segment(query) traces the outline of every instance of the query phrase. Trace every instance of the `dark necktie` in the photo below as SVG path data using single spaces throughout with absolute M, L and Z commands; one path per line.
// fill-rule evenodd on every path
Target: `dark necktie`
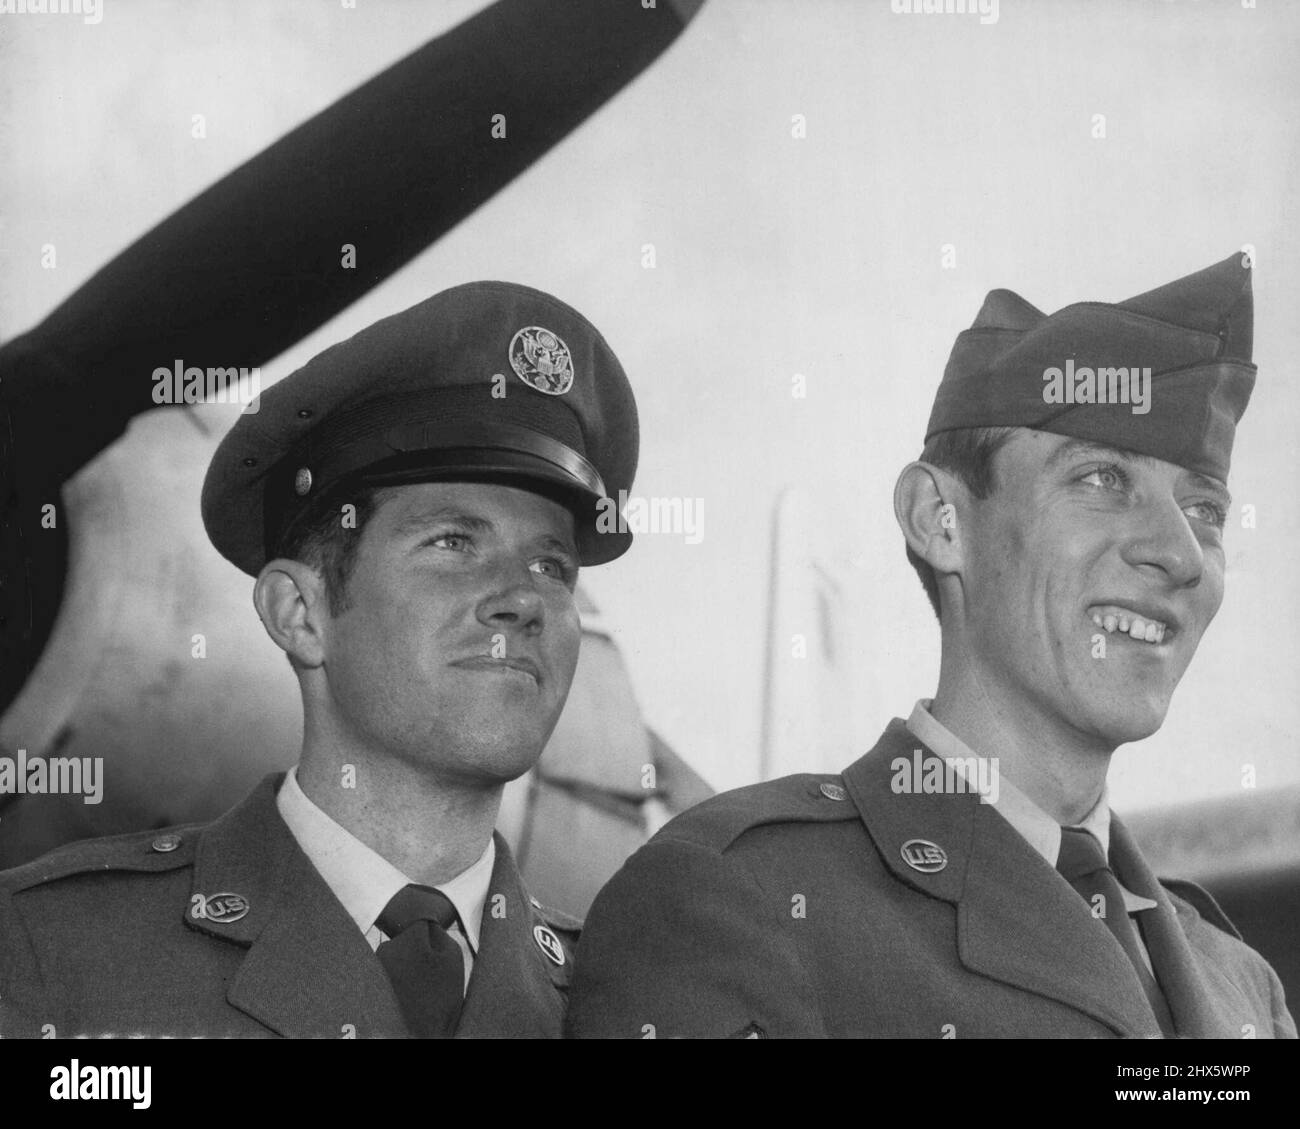
M 405 886 L 387 904 L 375 923 L 390 939 L 379 944 L 376 954 L 390 979 L 408 1027 L 416 1038 L 448 1038 L 453 1035 L 463 1002 L 464 970 L 462 950 L 446 930 L 459 919 L 451 901 L 437 889 L 413 884 Z
M 1138 933 L 1129 916 L 1119 882 L 1110 868 L 1100 842 L 1089 832 L 1079 828 L 1063 827 L 1057 869 L 1088 904 L 1094 915 L 1101 918 L 1125 951 L 1134 967 L 1163 1034 L 1168 1038 L 1174 1034 L 1172 1020 L 1165 998 L 1143 957 Z

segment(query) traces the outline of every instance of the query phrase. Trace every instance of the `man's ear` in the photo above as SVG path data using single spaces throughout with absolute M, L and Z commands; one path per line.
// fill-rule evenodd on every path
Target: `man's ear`
M 323 665 L 325 649 L 322 630 L 328 605 L 323 580 L 314 568 L 300 561 L 278 558 L 267 563 L 262 569 L 255 584 L 254 603 L 264 627 L 272 639 L 298 665 L 314 668 Z
M 904 467 L 897 481 L 894 494 L 895 516 L 909 547 L 939 574 L 960 572 L 962 563 L 962 549 L 956 501 L 965 499 L 962 487 L 952 476 L 931 464 L 915 461 Z

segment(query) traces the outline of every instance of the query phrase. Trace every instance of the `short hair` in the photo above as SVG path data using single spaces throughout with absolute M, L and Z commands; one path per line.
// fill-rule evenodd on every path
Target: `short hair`
M 1015 431 L 1015 427 L 977 427 L 950 430 L 938 433 L 927 441 L 918 459 L 952 474 L 978 499 L 985 499 L 992 494 L 996 486 L 994 467 L 995 456 Z M 907 560 L 917 572 L 936 617 L 940 617 L 940 602 L 937 578 L 932 567 L 906 545 Z
M 332 491 L 315 500 L 270 547 L 269 560 L 278 557 L 301 561 L 313 567 L 323 578 L 330 613 L 336 617 L 351 606 L 347 590 L 364 530 L 386 496 L 386 488 L 375 486 L 355 486 Z M 344 506 L 354 507 L 351 513 L 345 513 Z

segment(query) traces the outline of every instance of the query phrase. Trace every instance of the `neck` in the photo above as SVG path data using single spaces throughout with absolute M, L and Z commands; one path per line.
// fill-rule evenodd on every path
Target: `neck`
M 939 685 L 930 711 L 934 717 L 978 755 L 997 758 L 999 774 L 1060 824 L 1069 826 L 1080 822 L 1096 804 L 1102 793 L 1113 748 L 1106 748 L 1093 738 L 1061 722 L 1058 716 L 1042 708 L 1022 694 L 1007 694 L 992 677 L 985 675 L 968 649 L 952 647 L 945 631 Z
M 503 785 L 444 779 L 428 768 L 340 740 L 308 723 L 297 773 L 298 782 L 305 795 L 341 826 L 417 883 L 434 886 L 451 880 L 477 861 L 487 846 L 496 823 Z

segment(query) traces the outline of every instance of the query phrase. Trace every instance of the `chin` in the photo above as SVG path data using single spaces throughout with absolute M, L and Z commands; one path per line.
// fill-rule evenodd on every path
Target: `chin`
M 469 771 L 486 782 L 497 784 L 506 784 L 518 778 L 534 768 L 540 758 L 542 749 L 539 745 L 535 750 L 522 752 L 517 747 L 507 752 L 501 751 L 481 757 L 470 766 Z
M 1112 748 L 1146 739 L 1158 731 L 1163 724 L 1168 710 L 1168 699 L 1120 702 L 1099 716 L 1093 715 L 1087 728 L 1101 736 L 1107 745 Z
M 471 735 L 461 734 L 455 756 L 456 764 L 460 774 L 467 778 L 480 780 L 487 783 L 504 784 L 516 779 L 532 769 L 538 761 L 544 748 L 547 735 L 503 729 L 499 725 L 484 727 Z

